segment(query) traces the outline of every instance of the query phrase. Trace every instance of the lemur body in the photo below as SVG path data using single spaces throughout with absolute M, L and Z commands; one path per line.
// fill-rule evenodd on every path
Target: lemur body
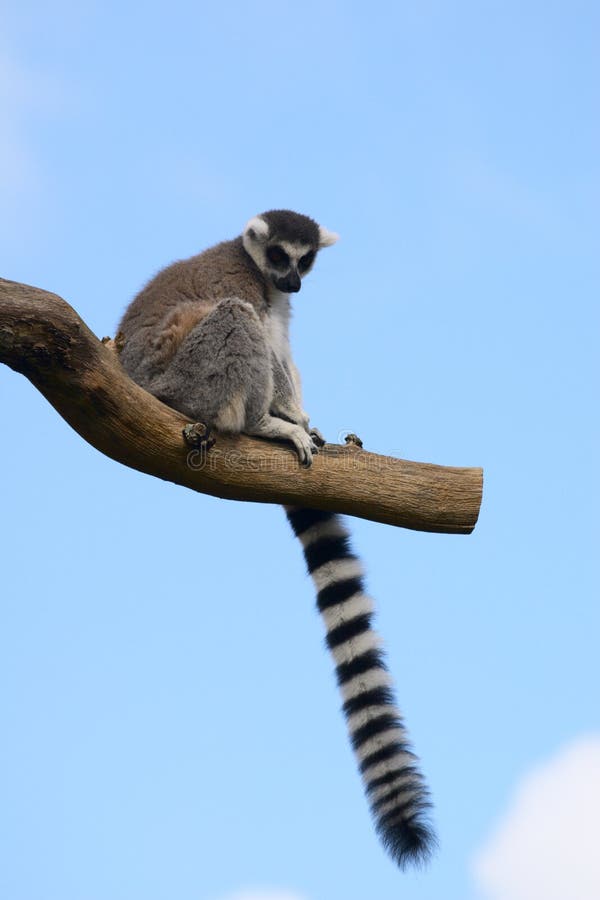
M 309 465 L 322 440 L 302 407 L 299 373 L 293 362 L 289 343 L 290 293 L 298 291 L 319 250 L 336 242 L 337 236 L 303 215 L 280 209 L 251 218 L 242 236 L 167 267 L 148 283 L 127 309 L 119 328 L 123 341 L 121 361 L 132 378 L 160 399 L 192 418 L 229 433 L 243 433 L 292 442 L 302 464 Z M 425 859 L 434 841 L 426 819 L 429 797 L 407 739 L 377 635 L 371 627 L 373 604 L 364 589 L 362 565 L 349 548 L 349 533 L 339 515 L 315 510 L 288 508 L 286 514 L 304 549 L 307 566 L 317 589 L 317 604 L 325 622 L 327 644 L 333 656 L 351 739 L 378 832 L 388 850 L 399 864 Z
M 119 327 L 125 342 L 120 359 L 132 378 L 168 404 L 225 432 L 250 434 L 292 441 L 302 463 L 309 465 L 318 447 L 307 429 L 308 418 L 301 407 L 299 376 L 292 360 L 289 342 L 290 293 L 300 290 L 301 277 L 309 271 L 319 248 L 333 243 L 336 237 L 304 216 L 291 223 L 285 211 L 270 213 L 271 221 L 278 225 L 278 243 L 267 243 L 265 218 L 256 217 L 247 224 L 243 237 L 220 244 L 188 260 L 176 262 L 158 274 L 131 303 Z M 267 251 L 274 257 L 272 262 L 267 259 Z

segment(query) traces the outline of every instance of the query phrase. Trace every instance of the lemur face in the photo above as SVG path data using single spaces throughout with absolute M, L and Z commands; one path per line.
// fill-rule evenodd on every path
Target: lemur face
M 265 271 L 274 286 L 279 290 L 285 293 L 291 293 L 300 291 L 302 277 L 311 269 L 316 257 L 317 250 L 309 245 L 297 244 L 292 244 L 286 241 L 282 241 L 268 244 L 265 249 L 266 267 Z
M 265 213 L 250 220 L 244 230 L 243 239 L 244 247 L 262 273 L 276 289 L 284 293 L 294 293 L 300 290 L 302 279 L 312 268 L 318 251 L 321 247 L 330 245 L 337 240 L 337 236 L 318 225 L 311 218 L 286 210 L 280 210 Z

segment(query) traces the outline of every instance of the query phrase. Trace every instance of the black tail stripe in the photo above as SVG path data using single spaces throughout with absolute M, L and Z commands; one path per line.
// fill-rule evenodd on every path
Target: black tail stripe
M 329 521 L 334 518 L 334 514 L 318 510 L 308 509 L 294 509 L 286 512 L 289 521 L 295 534 L 299 537 L 302 534 L 309 528 L 315 525 Z
M 317 603 L 318 609 L 322 612 L 329 608 L 345 601 L 363 590 L 363 582 L 361 577 L 354 577 L 348 579 L 337 581 L 319 591 L 317 597 Z
M 395 706 L 395 699 L 391 688 L 384 686 L 379 686 L 346 701 L 343 705 L 343 711 L 347 717 L 355 713 L 373 706 L 386 705 Z
M 316 541 L 305 548 L 304 553 L 309 573 L 311 573 L 324 564 L 337 559 L 357 558 L 349 549 L 349 539 L 345 536 L 331 536 L 320 538 Z
M 336 668 L 338 683 L 342 685 L 357 675 L 363 674 L 368 671 L 375 668 L 385 669 L 381 651 L 376 649 L 371 649 L 356 657 L 348 662 L 339 664 Z
M 371 615 L 368 613 L 357 616 L 329 631 L 326 637 L 326 642 L 329 648 L 332 649 L 369 631 Z
M 360 771 L 363 773 L 373 766 L 379 763 L 386 762 L 400 754 L 407 754 L 414 757 L 406 743 L 396 740 L 394 740 L 379 750 L 371 754 L 360 763 Z
M 412 805 L 415 796 L 419 794 L 421 790 L 421 784 L 419 779 L 416 779 L 411 782 L 403 782 L 394 790 L 370 803 L 371 809 L 375 814 L 382 807 L 389 803 L 395 803 L 396 809 L 402 804 L 396 802 L 402 798 L 402 802 L 409 799 Z
M 377 816 L 379 827 L 389 827 L 399 820 L 401 820 L 404 826 L 406 820 L 411 818 L 430 806 L 428 802 L 419 800 L 415 795 L 412 798 L 400 803 L 392 809 L 385 813 Z
M 372 738 L 392 729 L 401 727 L 398 717 L 392 713 L 386 712 L 369 721 L 364 725 L 352 732 L 351 737 L 352 744 L 355 750 L 359 749 L 362 745 Z
M 403 765 L 405 766 L 395 767 L 388 772 L 369 781 L 366 787 L 367 793 L 372 793 L 378 788 L 392 783 L 399 779 L 410 779 L 419 778 L 419 774 L 416 768 L 411 765 Z

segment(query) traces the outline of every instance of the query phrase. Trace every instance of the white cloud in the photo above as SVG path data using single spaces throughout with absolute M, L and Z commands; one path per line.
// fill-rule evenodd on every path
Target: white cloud
M 516 790 L 508 810 L 485 845 L 475 858 L 473 868 L 475 877 L 484 897 L 488 900 L 598 900 L 600 896 L 600 735 L 581 738 L 567 746 L 548 762 L 537 767 L 524 778 Z

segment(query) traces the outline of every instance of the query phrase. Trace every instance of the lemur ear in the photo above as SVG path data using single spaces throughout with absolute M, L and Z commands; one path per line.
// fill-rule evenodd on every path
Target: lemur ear
M 319 247 L 321 248 L 330 246 L 336 243 L 339 239 L 339 235 L 335 233 L 328 230 L 322 226 L 319 226 Z
M 268 238 L 269 232 L 269 227 L 266 221 L 259 216 L 254 216 L 246 225 L 244 231 L 244 236 L 254 241 L 263 242 Z

